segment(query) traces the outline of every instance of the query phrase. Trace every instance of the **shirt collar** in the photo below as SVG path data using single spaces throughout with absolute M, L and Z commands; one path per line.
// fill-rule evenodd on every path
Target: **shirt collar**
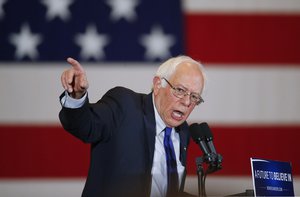
M 166 127 L 165 123 L 164 123 L 159 114 L 156 108 L 154 100 L 154 95 L 152 95 L 153 102 L 153 106 L 155 114 L 156 128 L 156 135 L 159 135 Z

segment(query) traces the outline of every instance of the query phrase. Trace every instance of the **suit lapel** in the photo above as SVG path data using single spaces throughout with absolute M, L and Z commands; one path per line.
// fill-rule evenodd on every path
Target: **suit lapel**
M 178 132 L 180 137 L 180 160 L 183 166 L 186 166 L 186 159 L 187 151 L 187 147 L 189 143 L 189 136 L 188 127 L 186 123 L 185 123 L 177 127 L 176 128 L 176 132 Z
M 186 165 L 187 149 L 189 142 L 189 134 L 188 127 L 187 123 L 185 123 L 176 128 L 176 132 L 178 132 L 180 137 L 180 159 L 181 163 L 185 168 L 182 179 L 181 185 L 179 187 L 179 192 L 183 192 L 184 190 L 186 175 Z
M 150 170 L 151 170 L 152 166 L 154 153 L 155 143 L 156 127 L 154 111 L 153 107 L 152 94 L 149 94 L 144 97 L 144 106 L 143 104 L 144 110 L 144 123 L 145 127 L 146 137 L 145 141 L 147 145 L 147 150 L 146 155 L 148 155 L 148 162 Z

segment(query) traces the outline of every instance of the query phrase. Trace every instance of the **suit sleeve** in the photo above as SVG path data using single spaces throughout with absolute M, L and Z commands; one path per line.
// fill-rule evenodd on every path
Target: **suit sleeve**
M 124 106 L 127 106 L 124 103 L 124 91 L 122 91 L 122 88 L 114 88 L 106 93 L 98 102 L 93 104 L 89 103 L 88 97 L 82 107 L 74 109 L 63 107 L 62 108 L 59 114 L 59 118 L 64 129 L 84 142 L 87 143 L 103 142 L 109 140 L 114 133 L 117 129 L 124 116 Z

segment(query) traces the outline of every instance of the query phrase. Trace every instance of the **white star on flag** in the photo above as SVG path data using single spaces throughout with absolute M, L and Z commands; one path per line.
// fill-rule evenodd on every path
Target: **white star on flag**
M 160 26 L 154 26 L 152 29 L 150 34 L 141 36 L 140 42 L 146 49 L 145 58 L 149 59 L 150 60 L 160 59 L 162 60 L 167 58 L 171 56 L 170 49 L 175 43 L 175 39 L 174 36 L 165 34 Z
M 6 0 L 0 0 L 0 20 L 4 15 L 3 6 L 6 2 Z
M 68 8 L 73 2 L 73 0 L 42 0 L 41 3 L 45 5 L 47 8 L 47 14 L 46 16 L 49 21 L 54 19 L 56 17 L 60 18 L 61 20 L 66 21 L 70 18 L 71 14 Z
M 139 4 L 138 0 L 107 0 L 107 4 L 109 4 L 110 5 L 112 10 L 111 11 L 110 16 L 113 21 L 115 21 L 119 20 L 123 18 L 127 20 L 129 22 L 136 20 L 137 16 L 135 11 L 135 7 Z
M 86 32 L 83 34 L 79 34 L 75 36 L 75 41 L 81 48 L 80 56 L 84 59 L 87 60 L 90 58 L 95 58 L 93 59 L 99 60 L 105 57 L 104 49 L 103 48 L 107 45 L 109 41 L 109 37 L 106 35 L 102 34 L 98 34 L 97 29 L 95 25 L 90 25 L 86 28 Z
M 12 44 L 15 45 L 16 48 L 15 57 L 20 60 L 21 59 L 27 56 L 28 57 L 32 59 L 37 59 L 39 55 L 37 48 L 37 47 L 42 41 L 42 36 L 41 36 L 38 34 L 32 34 L 32 33 L 28 24 L 26 23 L 22 25 L 21 30 L 19 34 L 14 34 L 10 35 L 9 39 Z

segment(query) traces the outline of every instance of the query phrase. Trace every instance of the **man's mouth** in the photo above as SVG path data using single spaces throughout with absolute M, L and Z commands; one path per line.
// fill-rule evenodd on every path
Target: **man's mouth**
M 179 121 L 182 120 L 182 119 L 184 115 L 184 113 L 180 111 L 176 110 L 175 109 L 172 113 L 172 118 Z

